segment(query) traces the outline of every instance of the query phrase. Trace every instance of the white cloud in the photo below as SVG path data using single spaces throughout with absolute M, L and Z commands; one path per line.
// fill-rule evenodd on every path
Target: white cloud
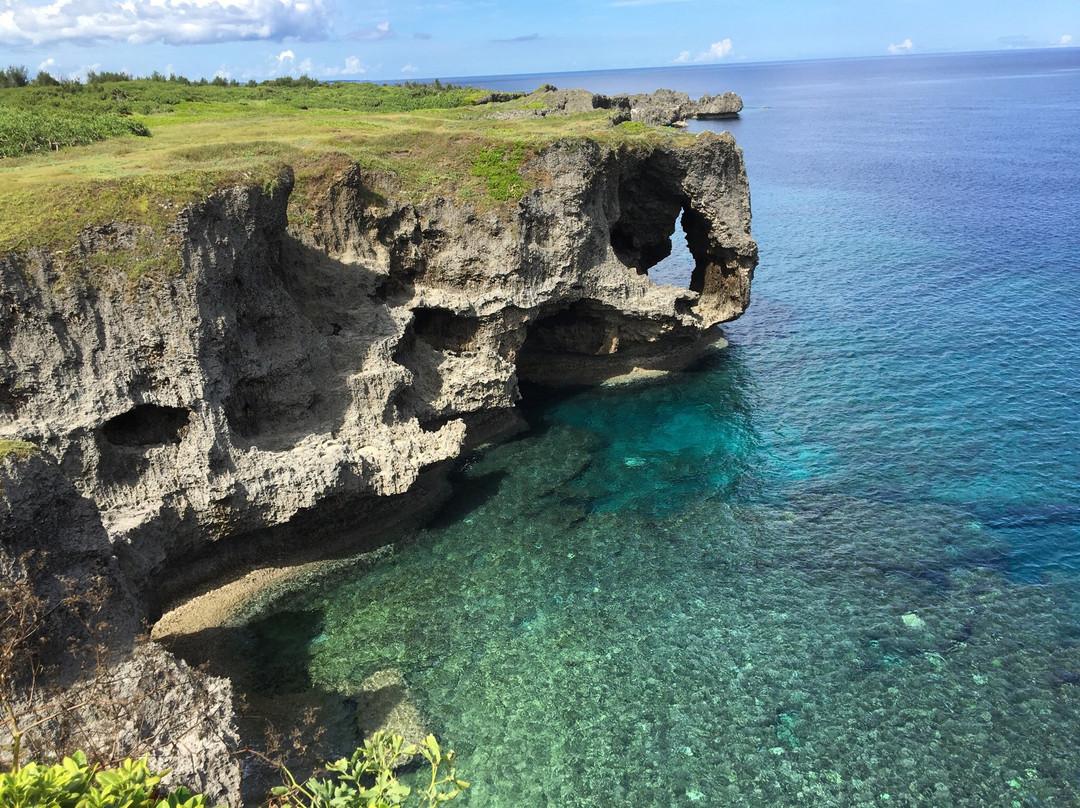
M 306 74 L 310 74 L 313 69 L 313 63 L 310 58 L 306 58 L 302 60 L 298 66 L 301 73 Z
M 13 5 L 9 0 L 6 11 L 0 11 L 0 45 L 15 46 L 66 43 L 85 45 L 111 43 L 143 44 L 160 43 L 183 45 L 244 40 L 322 39 L 327 35 L 328 15 L 323 0 L 127 0 L 119 4 L 113 0 L 28 0 Z
M 400 69 L 402 73 L 410 74 L 414 74 L 420 71 L 418 68 L 411 64 L 407 64 Z
M 888 52 L 893 55 L 911 51 L 915 47 L 913 42 L 909 37 L 899 44 L 890 44 L 888 47 Z
M 1060 46 L 1067 46 L 1071 43 L 1073 38 L 1072 35 L 1065 34 L 1061 36 L 1057 44 Z
M 56 62 L 54 58 L 51 57 L 41 62 L 38 66 L 38 71 L 45 71 L 47 72 L 56 66 Z
M 706 50 L 691 58 L 691 51 L 685 50 L 680 52 L 679 56 L 674 61 L 677 63 L 687 63 L 691 61 L 697 63 L 715 61 L 719 60 L 731 53 L 733 46 L 732 42 L 730 38 L 726 38 L 714 43 Z
M 291 50 L 284 50 L 278 54 L 277 59 L 279 65 L 283 65 L 287 61 L 292 63 L 295 59 L 295 53 Z
M 85 81 L 88 73 L 91 71 L 97 72 L 101 70 L 102 66 L 100 62 L 96 62 L 89 65 L 84 65 L 76 70 L 69 72 L 68 77 L 70 80 Z
M 730 38 L 726 38 L 718 42 L 713 43 L 707 53 L 699 56 L 698 61 L 703 61 L 709 59 L 721 59 L 732 51 L 732 42 Z
M 349 38 L 355 40 L 378 40 L 396 38 L 396 33 L 391 29 L 389 21 L 384 21 L 371 28 L 360 29 L 353 31 L 348 34 Z
M 361 75 L 367 72 L 366 66 L 360 61 L 358 57 L 352 56 L 346 58 L 344 66 L 334 66 L 322 68 L 322 75 L 330 77 L 337 76 Z

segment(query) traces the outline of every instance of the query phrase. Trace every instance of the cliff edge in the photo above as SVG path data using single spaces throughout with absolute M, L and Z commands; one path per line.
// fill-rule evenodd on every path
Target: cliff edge
M 0 512 L 0 625 L 8 650 L 0 670 L 9 720 L 0 723 L 0 751 L 13 747 L 18 715 L 35 716 L 24 749 L 40 759 L 80 746 L 100 760 L 147 754 L 174 777 L 224 803 L 239 804 L 242 778 L 231 683 L 136 637 L 168 604 L 249 564 L 304 551 L 312 559 L 384 546 L 394 525 L 417 518 L 445 500 L 449 462 L 468 447 L 514 429 L 522 383 L 587 384 L 636 369 L 681 367 L 719 336 L 714 327 L 746 309 L 756 257 L 743 157 L 730 134 L 687 135 L 665 127 L 686 117 L 731 117 L 742 107 L 735 94 L 691 100 L 680 92 L 611 97 L 545 87 L 526 97 L 452 87 L 335 85 L 231 88 L 232 105 L 220 103 L 218 89 L 133 81 L 91 102 L 105 115 L 119 96 L 154 117 L 155 136 L 13 158 L 0 167 Z M 649 273 L 668 253 L 680 225 L 695 266 L 684 289 L 656 284 Z M 231 636 L 213 629 L 189 635 L 213 648 Z
M 0 435 L 34 442 L 98 510 L 128 586 L 150 611 L 198 578 L 211 578 L 234 551 L 311 541 L 314 531 L 372 514 L 369 524 L 408 504 L 422 472 L 458 455 L 469 432 L 489 428 L 518 401 L 520 379 L 577 384 L 632 369 L 685 363 L 712 325 L 737 317 L 747 306 L 757 249 L 750 235 L 749 193 L 741 154 L 731 135 L 704 133 L 687 146 L 615 147 L 584 139 L 553 143 L 524 166 L 534 182 L 518 202 L 486 210 L 441 197 L 418 203 L 401 198 L 393 176 L 346 164 L 329 170 L 323 183 L 307 188 L 304 218 L 289 223 L 290 171 L 268 187 L 229 187 L 180 212 L 167 237 L 180 246 L 180 271 L 131 284 L 102 282 L 88 267 L 122 260 L 145 237 L 138 227 L 119 223 L 86 231 L 69 251 L 28 250 L 0 257 Z M 666 255 L 679 220 L 696 263 L 689 289 L 657 286 L 648 269 Z

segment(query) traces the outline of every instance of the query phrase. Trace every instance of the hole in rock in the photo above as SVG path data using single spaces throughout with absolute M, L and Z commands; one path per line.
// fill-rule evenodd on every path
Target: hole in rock
M 635 268 L 639 273 L 644 273 L 670 254 L 672 246 L 670 236 L 643 233 L 634 228 L 632 223 L 619 221 L 610 233 L 611 244 L 618 258 L 624 265 Z
M 479 321 L 473 318 L 460 315 L 443 308 L 419 308 L 414 310 L 414 319 L 413 328 L 415 335 L 437 351 L 461 352 L 473 349 L 480 326 Z
M 102 426 L 102 434 L 111 444 L 119 446 L 149 446 L 180 442 L 183 428 L 187 425 L 190 414 L 189 409 L 151 404 L 141 404 L 128 411 L 109 420 Z
M 689 239 L 685 227 L 687 213 L 685 211 L 680 221 L 680 226 L 670 240 L 670 249 L 668 255 L 648 269 L 647 274 L 657 285 L 669 285 L 684 288 L 690 288 L 692 276 L 695 270 L 696 262 L 689 245 Z
M 633 195 L 624 199 L 623 214 L 610 233 L 611 244 L 617 258 L 625 265 L 647 274 L 658 285 L 670 285 L 700 291 L 694 284 L 694 278 L 708 262 L 709 244 L 709 224 L 705 218 L 690 208 L 688 200 L 675 198 L 658 199 Z
M 420 421 L 420 426 L 423 431 L 432 433 L 437 432 L 444 426 L 459 416 L 455 415 L 441 415 Z

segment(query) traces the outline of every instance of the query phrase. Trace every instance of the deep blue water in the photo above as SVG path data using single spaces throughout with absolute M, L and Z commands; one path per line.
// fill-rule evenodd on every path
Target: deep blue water
M 485 87 L 531 89 L 545 81 L 610 93 L 672 88 L 698 94 L 736 90 L 748 107 L 739 120 L 724 121 L 745 151 L 761 256 L 748 313 L 724 328 L 730 348 L 663 382 L 526 402 L 533 430 L 464 464 L 452 506 L 391 559 L 363 575 L 335 579 L 299 607 L 317 618 L 303 651 L 315 684 L 347 694 L 376 669 L 399 668 L 438 735 L 459 751 L 472 806 L 1080 805 L 1080 49 L 1055 50 L 483 79 Z M 653 275 L 677 283 L 688 274 L 685 248 Z

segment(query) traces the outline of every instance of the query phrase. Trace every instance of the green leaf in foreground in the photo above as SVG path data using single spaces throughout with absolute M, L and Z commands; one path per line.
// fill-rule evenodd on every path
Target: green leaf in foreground
M 281 805 L 290 808 L 390 808 L 411 803 L 419 808 L 432 808 L 457 798 L 471 784 L 457 778 L 454 751 L 442 752 L 434 736 L 430 734 L 422 745 L 407 744 L 402 736 L 379 731 L 351 756 L 327 765 L 328 777 L 312 777 L 301 786 L 286 768 L 284 774 L 291 785 L 273 790 Z M 423 788 L 414 789 L 399 782 L 395 770 L 416 755 L 424 758 L 430 766 L 430 777 Z

